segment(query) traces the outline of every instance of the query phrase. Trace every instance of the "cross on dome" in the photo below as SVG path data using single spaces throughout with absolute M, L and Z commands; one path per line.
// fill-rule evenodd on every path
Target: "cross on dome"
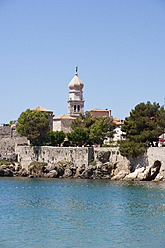
M 70 82 L 68 86 L 70 90 L 82 90 L 84 86 L 84 85 L 78 76 L 78 67 L 76 67 L 76 70 L 75 75 L 71 81 Z

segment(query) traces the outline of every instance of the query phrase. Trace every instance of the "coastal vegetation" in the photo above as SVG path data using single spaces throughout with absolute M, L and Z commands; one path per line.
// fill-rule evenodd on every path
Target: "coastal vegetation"
M 164 133 L 165 125 L 165 112 L 164 107 L 160 107 L 159 103 L 154 102 L 152 105 L 152 103 L 148 101 L 145 105 L 145 103 L 141 103 L 135 106 L 135 108 L 130 112 L 130 116 L 125 118 L 124 124 L 121 129 L 123 132 L 123 137 L 126 139 L 119 142 L 120 150 L 121 155 L 126 156 L 136 157 L 140 154 L 144 152 L 147 147 L 157 145 L 157 144 L 159 140 L 159 136 Z
M 91 125 L 89 137 L 91 141 L 92 140 L 94 144 L 100 144 L 98 145 L 102 146 L 104 141 L 105 140 L 108 138 L 113 138 L 114 132 L 115 132 L 114 130 L 117 124 L 113 123 L 113 119 L 109 117 L 105 117 L 99 116 L 101 117 L 95 117 L 94 120 L 95 122 Z
M 113 138 L 114 130 L 116 126 L 113 122 L 113 119 L 109 117 L 92 117 L 91 113 L 87 112 L 84 114 L 82 114 L 74 120 L 71 125 L 72 131 L 66 134 L 64 131 L 50 131 L 48 115 L 39 111 L 27 109 L 26 111 L 21 113 L 20 117 L 18 119 L 17 127 L 17 131 L 21 136 L 25 136 L 30 142 L 31 146 L 41 146 L 45 145 L 50 146 L 61 146 L 64 142 L 64 141 L 67 136 L 67 139 L 68 145 L 73 146 L 90 146 L 94 144 L 98 144 L 102 147 L 104 140 L 109 137 Z
M 21 136 L 25 136 L 30 142 L 30 144 L 34 146 L 39 145 L 45 145 L 45 140 L 46 142 L 48 137 L 48 133 L 50 130 L 50 126 L 48 116 L 48 114 L 44 112 L 44 113 L 40 111 L 27 109 L 26 111 L 21 113 L 20 117 L 18 118 L 17 129 L 16 128 L 17 131 Z
M 49 131 L 48 134 L 48 142 L 47 140 L 46 145 L 51 146 L 61 146 L 62 142 L 63 143 L 66 136 L 67 135 L 63 132 L 65 131 Z
M 79 114 L 81 115 L 74 120 L 73 119 L 71 126 L 74 131 L 72 133 L 73 135 L 75 131 L 75 129 L 77 133 L 77 128 L 81 128 L 81 132 L 82 134 L 83 132 L 85 137 L 86 135 L 86 138 L 84 144 L 92 145 L 95 144 L 100 144 L 98 145 L 102 146 L 104 141 L 105 140 L 108 138 L 112 138 L 114 134 L 114 129 L 116 128 L 116 124 L 114 123 L 113 122 L 113 118 L 109 117 L 105 117 L 101 116 L 97 117 L 92 117 L 91 113 L 87 112 L 84 114 Z M 82 131 L 83 128 L 84 131 Z
M 113 117 L 105 117 L 101 116 L 97 117 L 93 117 L 90 112 L 85 112 L 85 114 L 80 114 L 80 116 L 73 120 L 71 124 L 72 131 L 69 133 L 64 133 L 64 131 L 50 131 L 49 119 L 47 113 L 42 113 L 41 111 L 37 111 L 28 109 L 26 111 L 21 113 L 20 117 L 18 119 L 17 128 L 17 132 L 21 135 L 27 137 L 27 138 L 32 146 L 41 146 L 45 145 L 50 146 L 87 146 L 98 145 L 102 147 L 104 145 L 104 141 L 108 138 L 113 138 L 115 131 L 116 125 L 113 121 Z M 159 136 L 164 133 L 165 127 L 165 112 L 164 107 L 160 107 L 159 103 L 154 102 L 153 104 L 149 101 L 146 103 L 139 103 L 135 108 L 130 111 L 130 116 L 125 118 L 124 124 L 121 129 L 123 133 L 123 139 L 118 142 L 118 147 L 119 145 L 121 156 L 127 156 L 136 157 L 144 152 L 147 147 L 157 145 L 159 140 Z
M 3 160 L 0 160 L 0 166 L 3 165 L 7 165 L 14 164 L 16 162 L 13 160 L 5 159 L 1 159 Z
M 69 144 L 73 146 L 75 145 L 79 146 L 86 145 L 89 143 L 89 135 L 88 133 L 84 128 L 80 127 L 76 127 L 72 132 L 68 133 L 67 134 L 68 141 L 71 143 Z

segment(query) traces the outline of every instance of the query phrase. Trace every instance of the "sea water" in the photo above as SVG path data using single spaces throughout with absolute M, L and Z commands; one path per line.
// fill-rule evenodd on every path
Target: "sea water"
M 104 180 L 56 179 L 40 179 L 18 178 L 0 178 L 0 247 L 8 248 L 31 247 L 42 247 L 51 248 L 55 247 L 62 248 L 120 248 L 133 247 L 137 248 L 146 247 L 150 248 L 155 247 L 160 248 L 165 246 L 165 182 L 128 182 Z

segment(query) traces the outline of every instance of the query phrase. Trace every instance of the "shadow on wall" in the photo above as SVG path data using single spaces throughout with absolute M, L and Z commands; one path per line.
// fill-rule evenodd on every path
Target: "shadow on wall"
M 136 169 L 144 167 L 148 167 L 149 165 L 148 157 L 147 153 L 143 153 L 143 154 L 137 157 L 138 158 L 133 158 L 129 157 L 128 159 L 130 162 L 130 169 L 131 173 L 135 171 Z
M 33 146 L 33 151 L 35 155 L 36 161 L 38 161 L 38 159 L 41 154 L 41 147 L 39 146 Z
M 151 167 L 149 171 L 147 181 L 149 181 L 154 180 L 159 173 L 161 166 L 161 162 L 157 160 L 156 160 L 152 166 Z

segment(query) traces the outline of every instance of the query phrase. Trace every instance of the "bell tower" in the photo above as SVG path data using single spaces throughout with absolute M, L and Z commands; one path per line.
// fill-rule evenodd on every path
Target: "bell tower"
M 84 85 L 80 79 L 79 80 L 78 73 L 78 69 L 76 66 L 76 70 L 75 75 L 71 81 L 70 82 L 68 86 L 70 90 L 69 92 L 68 109 L 68 115 L 70 115 L 72 117 L 76 117 L 80 115 L 80 113 L 84 114 L 84 102 L 83 93 L 82 88 L 83 90 Z

